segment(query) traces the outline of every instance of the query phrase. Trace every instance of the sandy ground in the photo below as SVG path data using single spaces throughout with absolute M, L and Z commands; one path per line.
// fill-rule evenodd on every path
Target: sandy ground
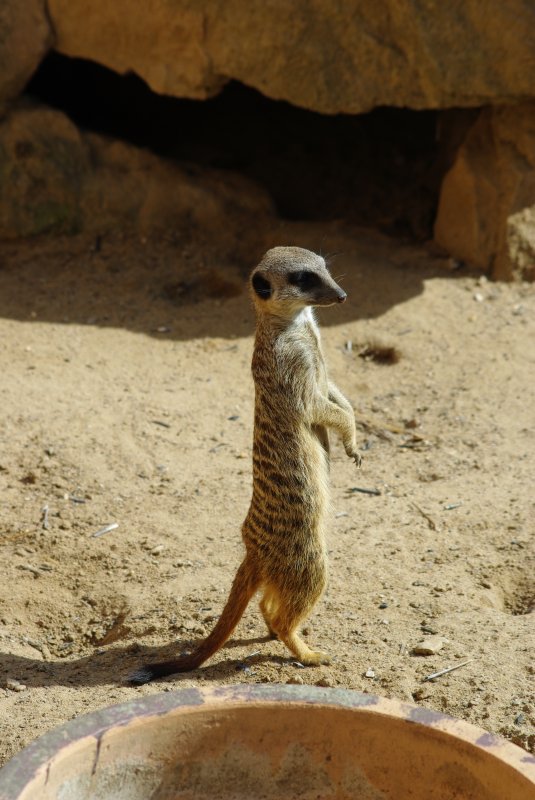
M 141 662 L 181 652 L 209 630 L 222 607 L 241 554 L 240 526 L 250 497 L 253 386 L 249 371 L 254 322 L 240 269 L 218 264 L 212 249 L 179 239 L 147 241 L 119 236 L 96 243 L 84 237 L 3 245 L 0 251 L 0 764 L 38 735 L 79 714 L 141 695 L 203 683 L 293 682 L 345 687 L 408 700 L 470 721 L 530 749 L 535 749 L 534 656 L 534 432 L 535 287 L 491 284 L 424 250 L 366 233 L 294 224 L 278 231 L 273 240 L 342 252 L 332 267 L 351 297 L 346 305 L 322 312 L 324 347 L 332 375 L 354 405 L 366 462 L 359 473 L 335 442 L 332 467 L 333 514 L 329 534 L 331 584 L 306 628 L 308 642 L 336 656 L 332 667 L 300 668 L 280 643 L 267 640 L 256 602 L 251 604 L 232 641 L 200 670 L 140 688 L 126 686 L 123 679 Z M 382 365 L 358 356 L 363 346 L 376 338 L 401 350 L 398 364 Z M 414 656 L 413 646 L 435 634 L 447 640 L 436 655 Z M 430 683 L 426 675 L 470 659 L 467 665 Z M 119 527 L 97 538 L 91 535 L 112 521 Z

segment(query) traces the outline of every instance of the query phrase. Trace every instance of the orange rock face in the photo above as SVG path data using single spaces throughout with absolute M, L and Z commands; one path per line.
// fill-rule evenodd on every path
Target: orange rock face
M 535 6 L 528 0 L 489 0 L 483 12 L 477 0 L 452 5 L 435 0 L 422 4 L 410 4 L 397 0 L 376 4 L 363 0 L 343 0 L 339 2 L 296 0 L 292 3 L 234 0 L 216 3 L 205 0 L 149 0 L 142 4 L 124 0 L 49 0 L 48 7 L 59 50 L 64 54 L 92 59 L 121 73 L 133 70 L 157 92 L 183 97 L 204 98 L 214 94 L 232 78 L 257 89 L 268 96 L 323 113 L 362 113 L 378 106 L 403 106 L 417 109 L 496 104 L 535 94 Z
M 0 4 L 0 113 L 4 103 L 20 93 L 52 43 L 52 34 L 44 7 L 44 0 L 29 0 L 22 3 L 17 0 L 3 0 Z
M 523 278 L 533 280 L 535 276 L 535 102 L 509 107 L 484 109 L 470 129 L 459 149 L 453 165 L 443 181 L 435 229 L 435 240 L 455 257 L 465 261 L 471 265 L 489 272 L 497 279 Z

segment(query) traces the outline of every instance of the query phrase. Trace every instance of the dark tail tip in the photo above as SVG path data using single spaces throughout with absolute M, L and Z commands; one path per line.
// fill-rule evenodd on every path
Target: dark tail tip
M 142 685 L 148 683 L 158 677 L 152 669 L 148 666 L 143 666 L 138 669 L 129 675 L 126 680 L 128 684 L 135 685 Z

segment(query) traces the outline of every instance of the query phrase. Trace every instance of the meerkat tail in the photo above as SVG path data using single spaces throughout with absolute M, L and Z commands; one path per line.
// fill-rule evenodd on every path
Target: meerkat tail
M 239 567 L 233 582 L 227 602 L 215 627 L 209 635 L 191 654 L 185 655 L 173 660 L 144 665 L 129 676 L 128 682 L 134 684 L 144 684 L 156 679 L 180 672 L 186 672 L 197 668 L 225 644 L 240 620 L 251 598 L 257 589 L 260 582 L 246 558 Z

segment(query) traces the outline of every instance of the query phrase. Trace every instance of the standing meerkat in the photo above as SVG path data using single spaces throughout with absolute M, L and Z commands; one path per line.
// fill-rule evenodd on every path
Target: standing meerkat
M 246 553 L 234 579 L 228 600 L 214 629 L 192 653 L 173 660 L 143 666 L 130 677 L 131 682 L 142 683 L 171 674 L 195 669 L 224 645 L 238 623 L 255 591 L 261 590 L 260 609 L 272 638 L 279 638 L 303 665 L 329 664 L 328 655 L 311 649 L 299 636 L 298 629 L 323 593 L 327 576 L 325 529 L 329 503 L 328 479 L 329 465 L 329 427 L 338 432 L 347 454 L 359 467 L 361 459 L 357 449 L 355 420 L 352 406 L 328 377 L 312 307 L 345 302 L 346 294 L 333 280 L 322 257 L 299 247 L 275 247 L 267 252 L 251 276 L 251 288 L 256 314 L 256 333 L 252 364 L 255 392 L 252 501 L 241 530 Z

